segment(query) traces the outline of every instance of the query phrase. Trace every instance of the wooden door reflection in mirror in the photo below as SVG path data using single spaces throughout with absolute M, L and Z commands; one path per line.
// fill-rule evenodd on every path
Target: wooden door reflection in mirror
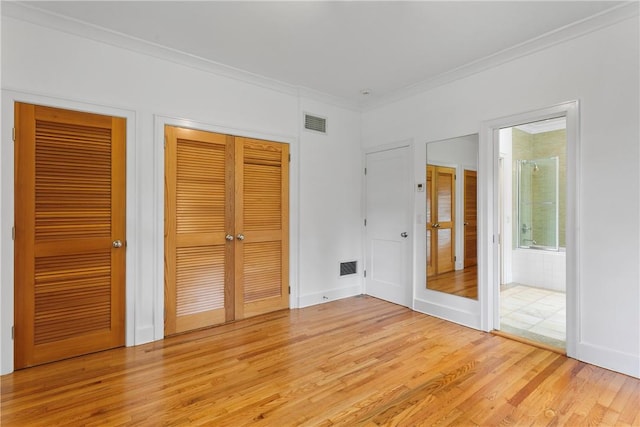
M 427 258 L 426 263 L 427 289 L 434 290 L 477 300 L 477 174 L 478 134 L 465 136 L 427 144 L 426 191 L 426 226 Z

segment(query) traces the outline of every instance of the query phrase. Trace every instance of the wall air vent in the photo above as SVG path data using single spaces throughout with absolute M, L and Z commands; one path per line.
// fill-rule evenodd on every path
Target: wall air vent
M 347 262 L 341 262 L 340 265 L 340 277 L 345 276 L 352 275 L 357 273 L 357 261 L 351 261 Z
M 322 117 L 312 115 L 305 113 L 304 118 L 304 129 L 326 134 L 327 123 L 327 119 Z

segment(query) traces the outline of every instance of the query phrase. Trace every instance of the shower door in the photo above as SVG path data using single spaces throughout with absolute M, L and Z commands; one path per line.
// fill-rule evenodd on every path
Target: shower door
M 532 248 L 552 250 L 558 250 L 559 242 L 559 214 L 558 167 L 559 161 L 557 157 L 539 159 L 517 160 L 517 196 L 518 216 L 517 229 L 514 234 L 518 236 L 518 248 Z

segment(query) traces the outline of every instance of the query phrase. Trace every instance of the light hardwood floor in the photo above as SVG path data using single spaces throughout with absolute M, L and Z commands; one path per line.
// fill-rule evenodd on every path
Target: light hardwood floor
M 427 288 L 433 290 L 452 294 L 477 300 L 478 294 L 477 264 L 462 270 L 457 270 L 433 276 L 427 278 Z
M 303 309 L 277 312 L 140 346 L 107 351 L 19 371 L 2 377 L 1 426 L 104 425 L 326 426 L 333 425 L 480 425 L 484 426 L 505 425 L 640 425 L 640 380 L 576 361 L 552 352 L 420 314 L 402 307 L 365 296 L 345 299 Z

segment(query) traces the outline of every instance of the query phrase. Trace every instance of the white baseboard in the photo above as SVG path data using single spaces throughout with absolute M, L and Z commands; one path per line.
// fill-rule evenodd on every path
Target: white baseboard
M 298 307 L 301 308 L 319 304 L 362 294 L 361 286 L 357 285 L 344 288 L 338 288 L 300 296 Z
M 425 314 L 449 321 L 478 330 L 481 330 L 480 316 L 470 311 L 463 310 L 453 307 L 425 301 L 417 299 L 414 299 L 414 310 Z
M 139 345 L 151 342 L 156 340 L 154 334 L 155 328 L 152 326 L 145 327 L 136 329 L 135 336 L 135 342 L 131 345 Z
M 607 369 L 625 374 L 636 378 L 640 378 L 640 355 L 620 352 L 591 344 L 582 342 L 577 344 L 576 351 L 576 359 L 594 365 Z

